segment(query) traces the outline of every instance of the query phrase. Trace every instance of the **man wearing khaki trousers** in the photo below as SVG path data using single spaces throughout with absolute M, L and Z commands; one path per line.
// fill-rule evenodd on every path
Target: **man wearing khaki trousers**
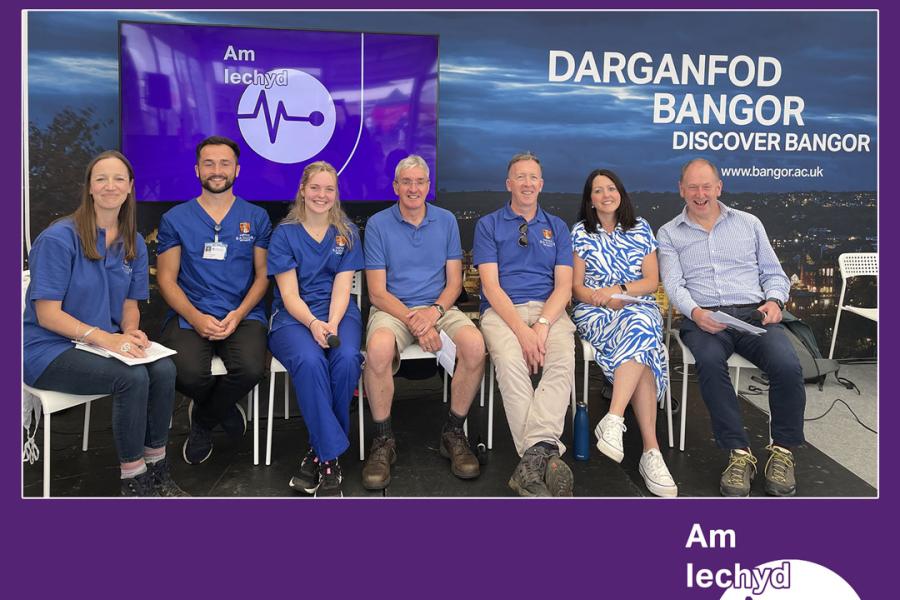
M 486 345 L 494 364 L 507 418 L 520 461 L 508 483 L 520 496 L 571 496 L 574 478 L 570 469 L 560 458 L 566 449 L 560 440 L 570 396 L 574 370 L 574 326 L 564 310 L 571 297 L 573 254 L 567 226 L 561 219 L 545 212 L 537 203 L 543 183 L 540 162 L 534 154 L 524 153 L 513 157 L 508 166 L 507 188 L 511 195 L 509 205 L 480 219 L 476 227 L 473 261 L 478 265 L 483 293 L 481 326 Z M 530 375 L 542 372 L 537 389 L 532 387 Z

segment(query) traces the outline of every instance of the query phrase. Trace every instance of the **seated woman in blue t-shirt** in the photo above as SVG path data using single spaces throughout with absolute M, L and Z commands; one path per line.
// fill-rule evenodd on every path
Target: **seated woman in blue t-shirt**
M 349 300 L 354 272 L 364 267 L 358 231 L 339 207 L 337 173 L 327 162 L 315 162 L 305 167 L 294 206 L 272 235 L 267 258 L 268 273 L 276 279 L 276 288 L 269 344 L 272 354 L 285 366 L 293 381 L 299 405 L 309 432 L 309 449 L 300 466 L 299 473 L 289 481 L 292 488 L 321 496 L 342 496 L 341 486 L 342 474 L 337 458 L 349 448 L 349 408 L 361 368 L 360 344 L 362 325 L 358 306 Z
M 29 256 L 30 278 L 23 321 L 24 382 L 40 389 L 81 395 L 112 394 L 112 430 L 121 469 L 121 495 L 126 496 L 187 496 L 172 480 L 165 454 L 175 389 L 175 366 L 169 358 L 133 367 L 114 359 L 73 348 L 72 339 L 128 357 L 142 357 L 151 342 L 140 328 L 138 301 L 148 299 L 148 261 L 145 243 L 136 230 L 136 209 L 133 167 L 121 153 L 107 150 L 94 158 L 86 169 L 82 202 L 75 212 L 53 223 L 37 237 Z

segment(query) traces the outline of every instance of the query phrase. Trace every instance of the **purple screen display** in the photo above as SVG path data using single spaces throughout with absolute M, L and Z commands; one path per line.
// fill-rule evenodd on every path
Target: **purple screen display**
M 432 184 L 428 199 L 435 198 L 438 79 L 438 36 L 404 35 L 121 22 L 119 28 L 120 60 L 121 148 L 135 166 L 137 199 L 144 201 L 177 201 L 197 196 L 199 187 L 194 170 L 196 144 L 209 135 L 222 135 L 236 140 L 241 148 L 241 170 L 235 185 L 237 193 L 250 201 L 288 201 L 294 199 L 303 169 L 311 161 L 326 160 L 339 171 L 339 191 L 342 201 L 394 201 L 391 185 L 395 164 L 411 152 L 423 156 L 431 169 Z

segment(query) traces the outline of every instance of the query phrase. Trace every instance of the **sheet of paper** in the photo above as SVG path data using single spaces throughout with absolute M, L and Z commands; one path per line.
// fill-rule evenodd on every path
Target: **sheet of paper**
M 440 338 L 442 346 L 440 350 L 436 353 L 437 361 L 448 373 L 452 374 L 455 368 L 456 354 L 456 346 L 452 339 L 442 330 L 440 333 Z
M 621 300 L 624 302 L 629 304 L 636 303 L 648 304 L 657 305 L 657 302 L 655 300 L 639 297 L 637 297 L 622 293 L 616 293 L 610 297 Z
M 767 333 L 764 328 L 754 326 L 725 313 L 720 311 L 712 312 L 712 318 L 718 322 L 724 324 L 729 327 L 737 330 L 757 335 Z
M 176 354 L 176 351 L 155 342 L 151 342 L 149 347 L 144 349 L 146 356 L 141 358 L 127 357 L 90 344 L 75 342 L 75 347 L 80 350 L 106 357 L 115 358 L 124 363 L 132 366 L 154 362 L 162 358 Z

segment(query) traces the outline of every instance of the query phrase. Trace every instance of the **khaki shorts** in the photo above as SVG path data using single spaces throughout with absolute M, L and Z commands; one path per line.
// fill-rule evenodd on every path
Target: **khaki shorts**
M 417 342 L 417 338 L 412 334 L 403 322 L 386 312 L 379 310 L 372 306 L 367 326 L 367 341 L 377 329 L 389 329 L 395 338 L 396 351 L 393 361 L 393 372 L 396 373 L 400 365 L 400 353 L 409 346 Z M 475 327 L 474 323 L 455 306 L 445 312 L 445 315 L 436 322 L 436 328 L 439 332 L 444 331 L 452 340 L 461 328 L 468 326 Z M 411 307 L 412 308 L 426 308 L 425 306 Z

